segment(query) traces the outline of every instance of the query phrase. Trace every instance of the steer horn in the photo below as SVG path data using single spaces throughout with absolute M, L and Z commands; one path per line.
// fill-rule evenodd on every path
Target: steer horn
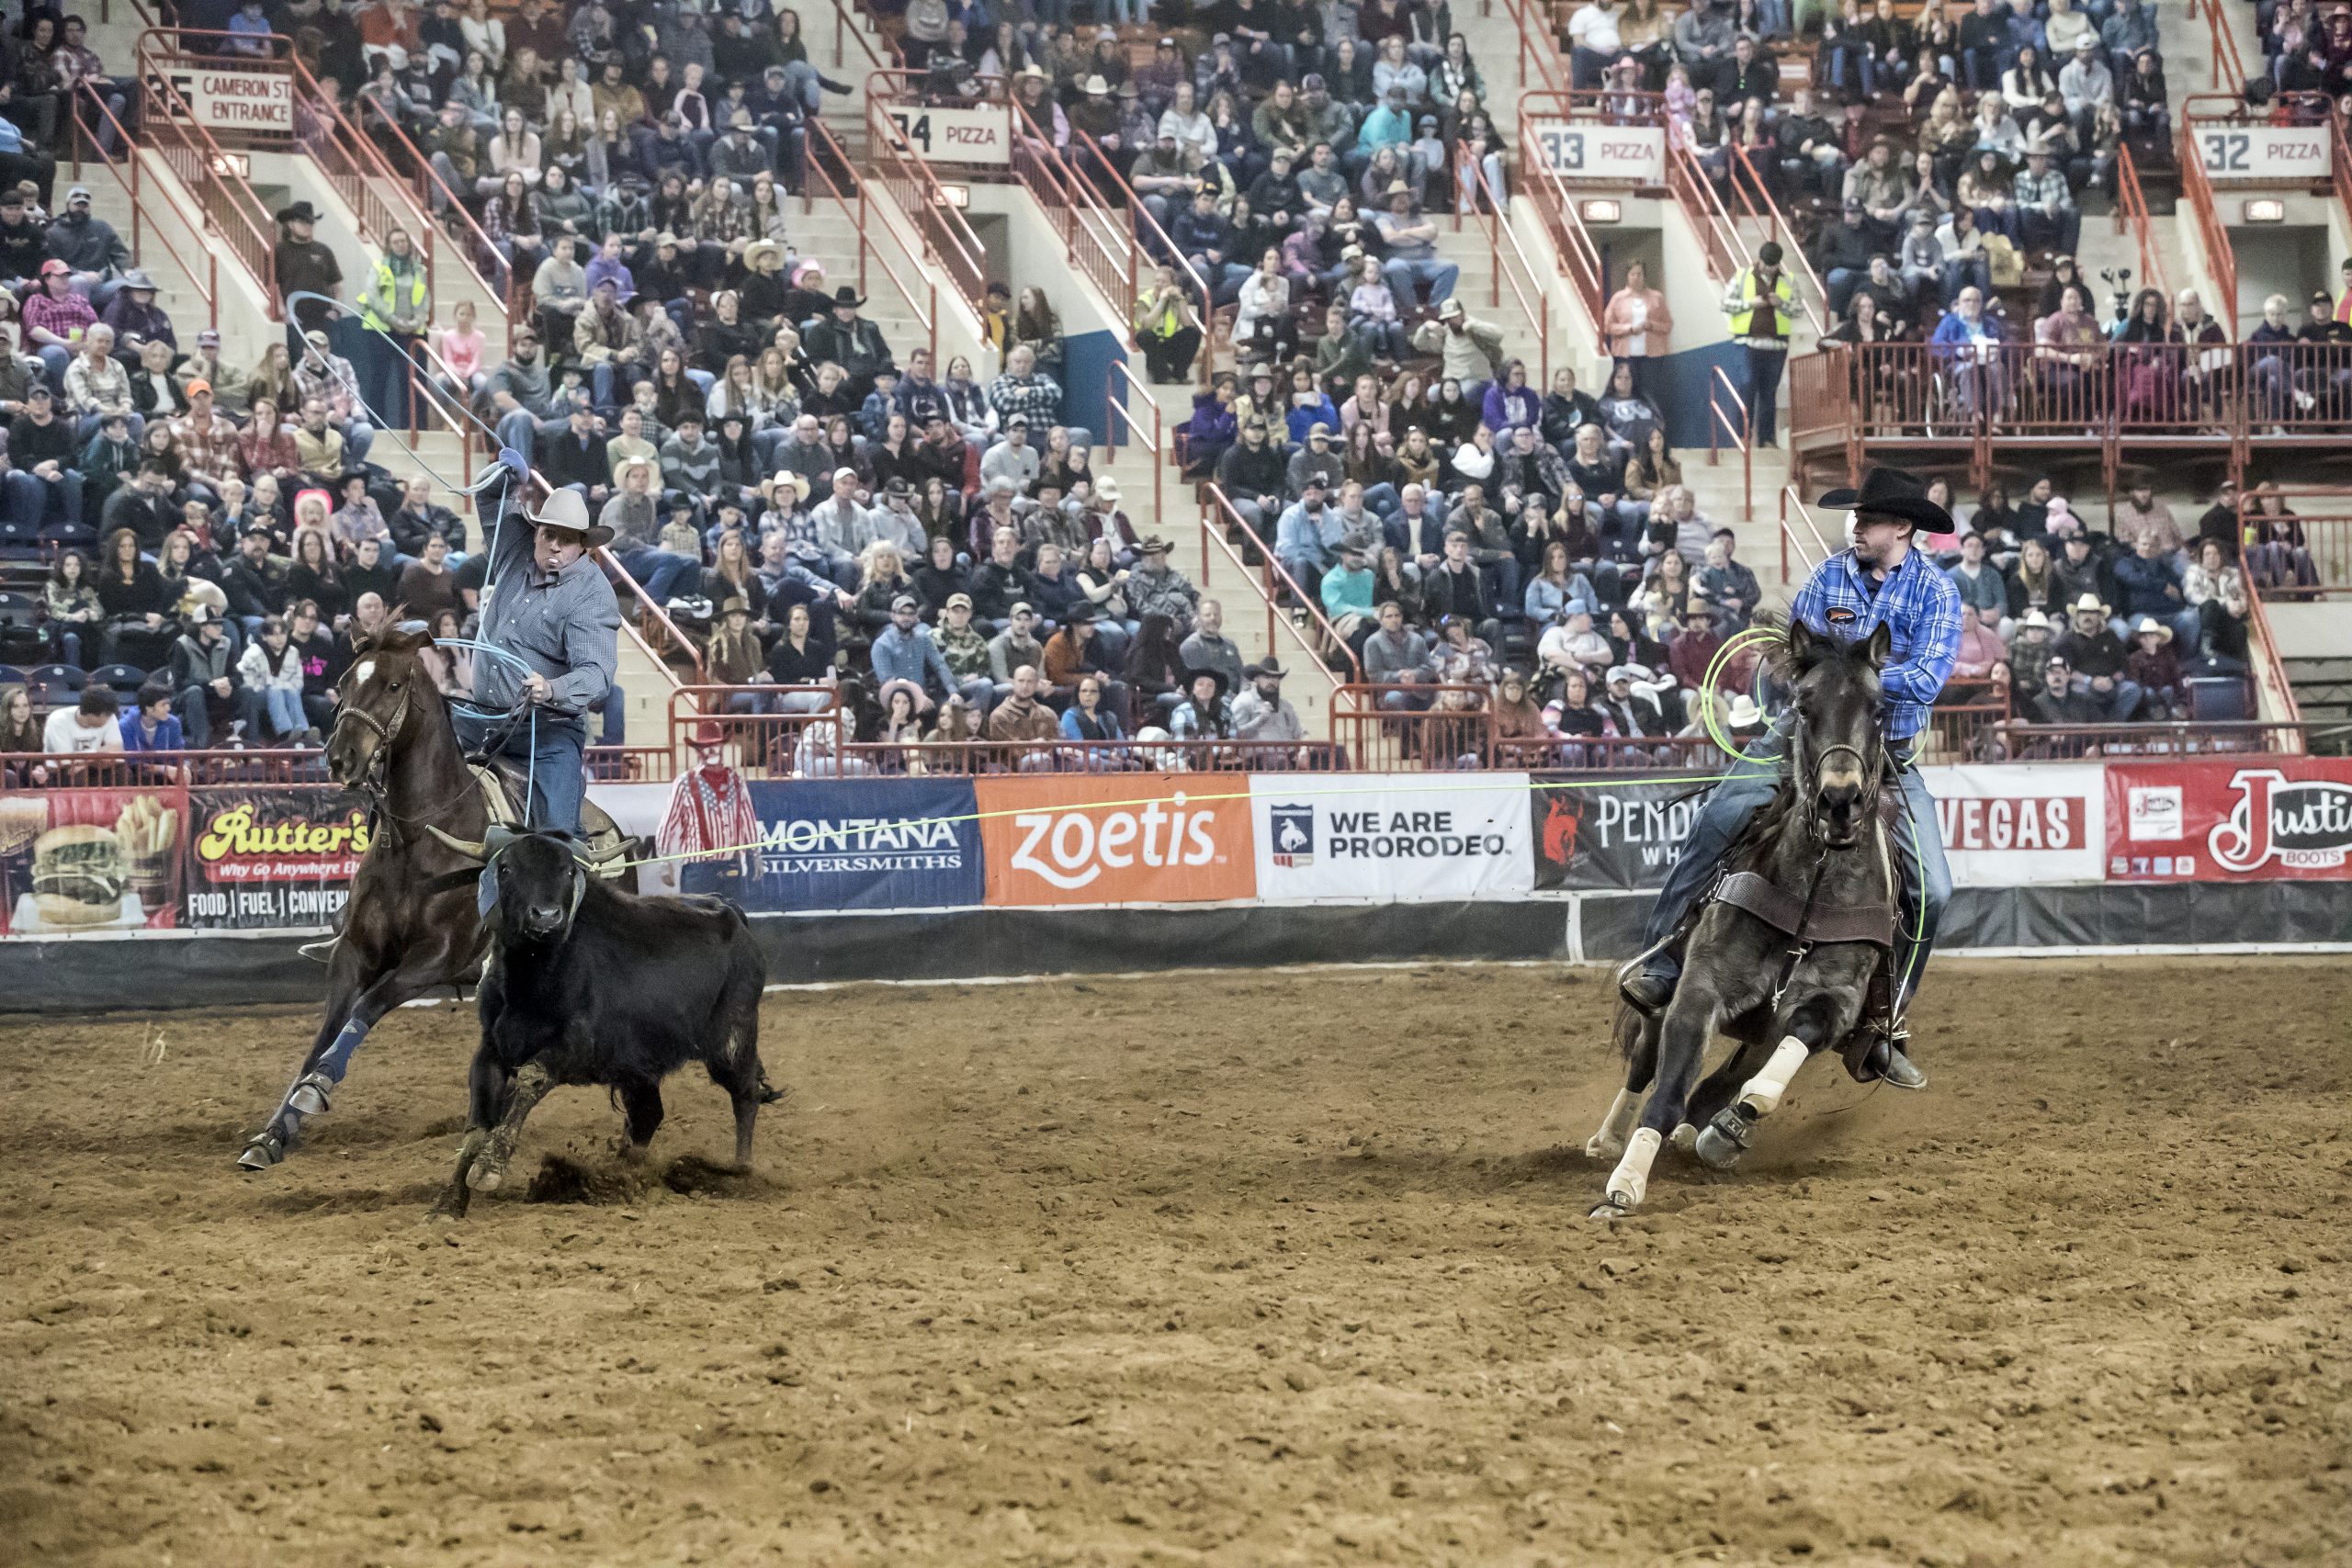
M 492 824 L 488 829 L 483 840 L 462 840 L 432 824 L 427 823 L 426 830 L 456 852 L 477 862 L 485 862 L 508 845 L 517 835 L 502 824 Z
M 633 846 L 633 840 L 625 838 L 602 850 L 593 851 L 579 847 L 573 849 L 574 858 L 583 865 L 593 868 L 601 868 L 627 855 Z

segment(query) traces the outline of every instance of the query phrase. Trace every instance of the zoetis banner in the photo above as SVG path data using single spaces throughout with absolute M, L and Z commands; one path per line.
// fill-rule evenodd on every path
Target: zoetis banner
M 190 790 L 189 879 L 185 902 L 187 925 L 197 930 L 260 930 L 326 926 L 335 922 L 348 899 L 349 886 L 372 841 L 366 807 L 340 790 L 313 787 L 275 789 L 243 786 Z
M 985 901 L 991 906 L 1049 906 L 1250 900 L 1257 893 L 1251 823 L 1251 787 L 1249 773 L 1121 773 L 1009 776 L 978 779 L 976 788 L 986 855 Z
M 1534 886 L 1524 773 L 1483 773 L 1407 776 L 1257 773 L 1250 776 L 1258 896 L 1266 902 L 1451 900 L 1526 894 Z
M 2352 760 L 2265 755 L 2234 760 L 2142 765 L 2114 762 L 2104 770 L 2108 802 L 2107 878 L 2117 881 L 2352 880 Z

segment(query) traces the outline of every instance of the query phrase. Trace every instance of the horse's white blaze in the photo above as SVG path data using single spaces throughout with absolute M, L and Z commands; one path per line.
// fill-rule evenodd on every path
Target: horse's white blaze
M 376 666 L 373 660 L 363 660 L 356 668 L 355 689 L 364 686 L 372 680 Z
M 1624 1155 L 1609 1179 L 1605 1190 L 1610 1200 L 1624 1207 L 1637 1206 L 1645 1197 L 1646 1184 L 1652 1166 L 1662 1144 L 1662 1137 L 1656 1129 L 1643 1128 L 1632 1134 Z
M 1639 1101 L 1632 1092 L 1621 1087 L 1600 1128 L 1588 1144 L 1588 1153 L 1597 1156 L 1619 1153 L 1624 1148 L 1639 1107 Z
M 1808 1047 L 1794 1036 L 1784 1037 L 1764 1066 L 1743 1086 L 1740 1098 L 1743 1108 L 1755 1116 L 1762 1116 L 1776 1109 L 1795 1074 L 1810 1055 Z

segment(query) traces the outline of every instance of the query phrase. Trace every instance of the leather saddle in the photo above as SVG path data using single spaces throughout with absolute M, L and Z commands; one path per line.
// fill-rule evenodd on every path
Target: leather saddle
M 485 762 L 469 762 L 491 821 L 520 831 L 525 829 L 524 814 L 517 805 L 527 794 L 527 769 L 523 765 L 501 754 Z M 581 806 L 581 837 L 584 847 L 593 852 L 605 850 L 628 840 L 606 812 L 591 800 L 583 797 Z M 617 865 L 598 868 L 596 874 L 616 880 L 628 874 L 628 868 Z

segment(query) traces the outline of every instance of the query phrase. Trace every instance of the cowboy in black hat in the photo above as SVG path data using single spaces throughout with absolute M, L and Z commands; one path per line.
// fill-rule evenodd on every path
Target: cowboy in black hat
M 1170 715 L 1168 728 L 1175 739 L 1230 739 L 1235 732 L 1233 716 L 1227 699 L 1227 679 L 1220 670 L 1204 666 L 1186 670 L 1182 700 Z
M 529 827 L 579 833 L 587 712 L 603 712 L 605 743 L 619 744 L 621 704 L 614 682 L 620 616 L 616 595 L 593 553 L 611 540 L 612 529 L 591 522 L 584 496 L 570 488 L 556 491 L 537 512 L 506 516 L 496 529 L 481 605 L 479 639 L 514 657 L 484 654 L 474 660 L 474 704 L 484 712 L 453 708 L 459 741 L 471 752 L 487 747 L 529 769 L 530 778 Z M 519 724 L 492 715 L 503 708 L 527 715 Z
M 1281 683 L 1286 673 L 1271 653 L 1264 660 L 1246 667 L 1243 672 L 1251 688 L 1235 699 L 1232 707 L 1234 732 L 1238 739 L 1302 743 L 1306 739 L 1304 724 L 1295 707 L 1281 694 Z
M 1903 1050 L 1907 1036 L 1898 1024 L 1921 978 L 1951 888 L 1936 808 L 1915 761 L 1917 739 L 1955 663 L 1962 627 L 1958 589 L 1929 556 L 1912 547 L 1917 532 L 1952 532 L 1950 513 L 1928 498 L 1925 482 L 1902 469 L 1871 468 L 1860 488 L 1835 489 L 1820 497 L 1820 507 L 1846 511 L 1849 547 L 1826 560 L 1795 596 L 1790 616 L 1817 635 L 1849 642 L 1865 639 L 1883 627 L 1891 635 L 1891 653 L 1880 672 L 1886 756 L 1900 773 L 1904 818 L 1890 836 L 1900 875 L 1898 932 L 1892 965 L 1899 988 L 1889 998 L 1890 1032 L 1881 1074 L 1896 1088 L 1923 1089 L 1927 1080 Z M 1654 1013 L 1670 1000 L 1680 968 L 1679 953 L 1662 950 L 1694 903 L 1713 886 L 1723 859 L 1753 815 L 1776 794 L 1780 770 L 1770 765 L 1736 768 L 1711 791 L 1654 907 L 1644 938 L 1650 950 L 1621 975 L 1621 993 L 1637 1010 Z M 1786 746 L 1786 715 L 1746 751 L 1751 759 L 1776 760 Z
M 281 299 L 304 292 L 337 298 L 344 280 L 340 266 L 331 250 L 315 237 L 314 227 L 321 217 L 309 202 L 303 200 L 278 210 L 275 217 L 281 231 L 273 256 L 274 276 Z M 331 318 L 328 307 L 316 300 L 303 300 L 294 306 L 294 315 L 305 331 L 322 329 Z
M 831 312 L 808 329 L 803 344 L 811 364 L 838 363 L 850 374 L 843 393 L 860 402 L 873 390 L 875 375 L 886 369 L 895 372 L 895 362 L 877 325 L 857 313 L 865 301 L 854 288 L 842 284 L 832 293 Z

